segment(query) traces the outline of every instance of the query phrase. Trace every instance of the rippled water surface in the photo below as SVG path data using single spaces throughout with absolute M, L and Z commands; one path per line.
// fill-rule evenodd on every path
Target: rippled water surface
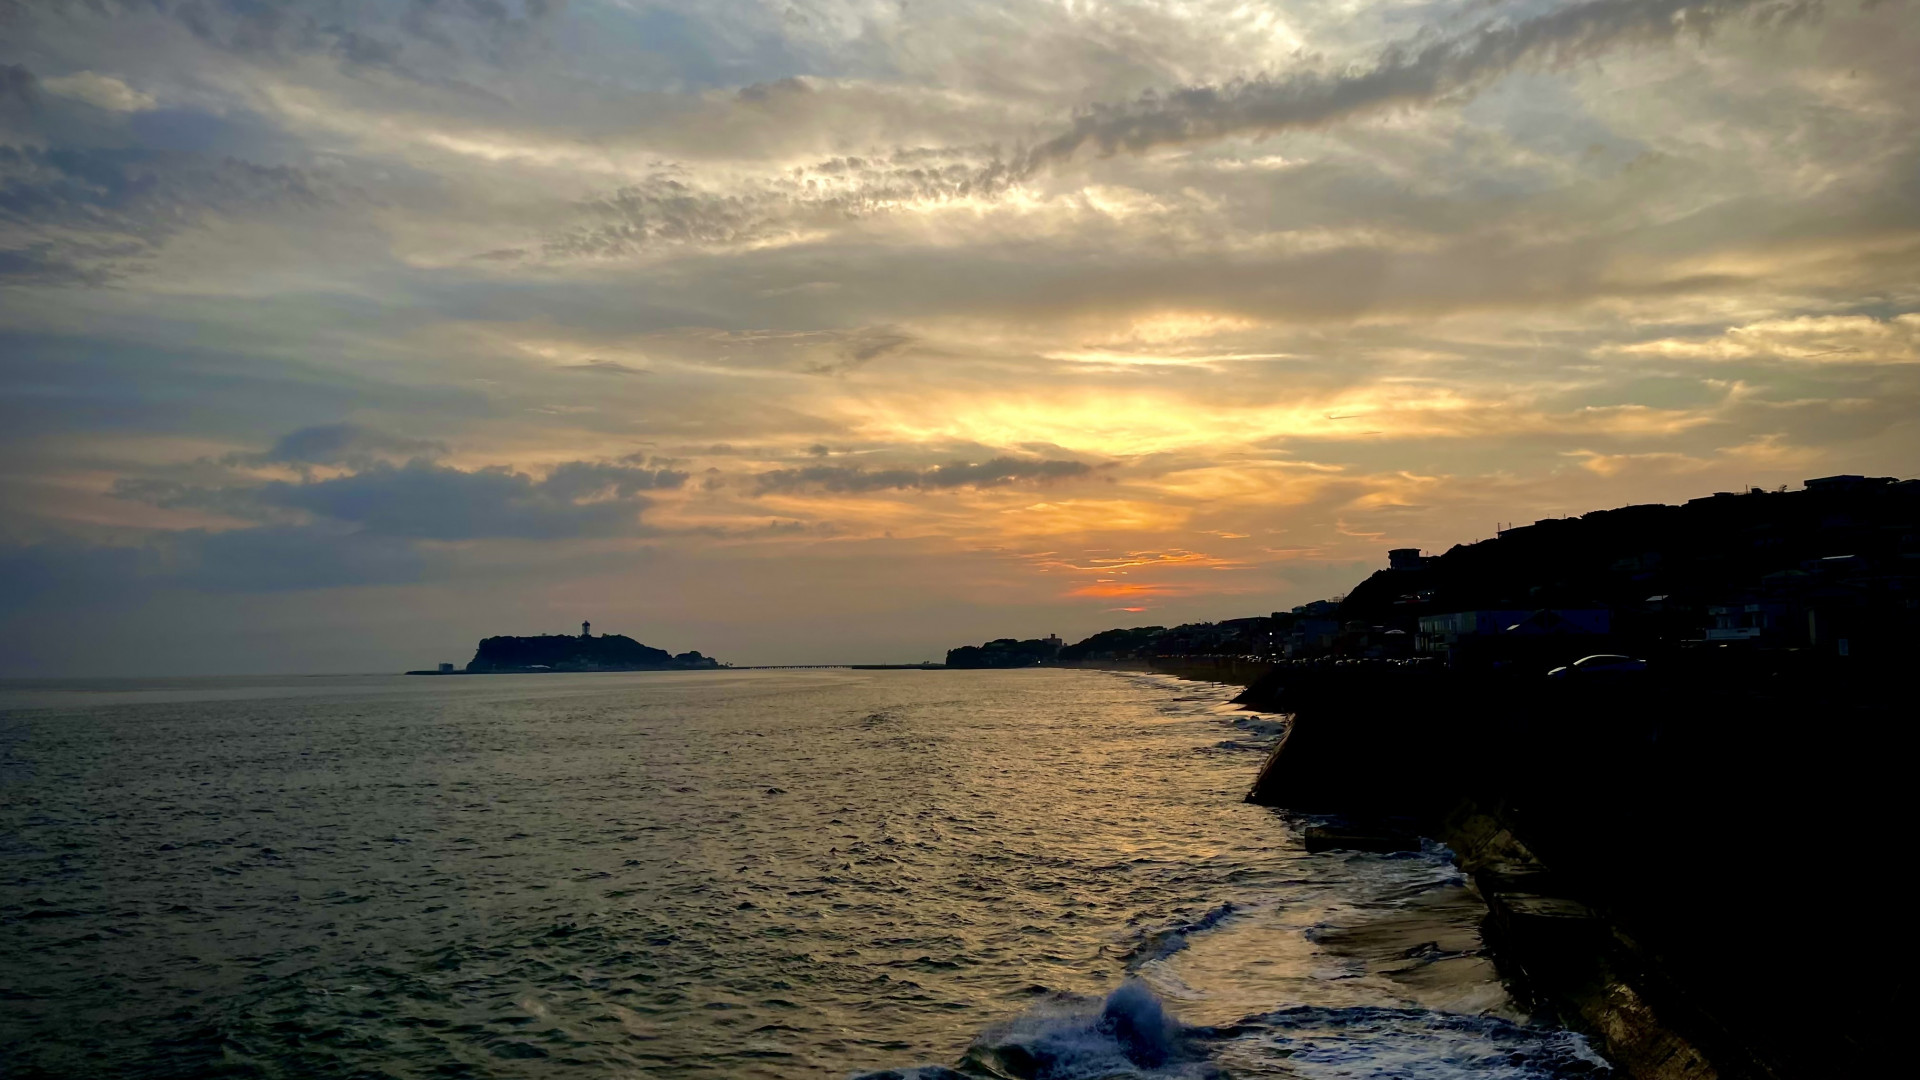
M 1442 856 L 1306 855 L 1293 822 L 1240 801 L 1277 724 L 1227 707 L 1231 689 L 1140 675 L 1054 670 L 983 672 L 824 670 L 449 678 L 315 678 L 0 688 L 0 1073 L 16 1076 L 831 1077 L 880 1070 L 1055 1076 L 1571 1076 L 1605 1071 L 1576 1035 L 1524 1025 L 1477 952 L 1476 906 Z

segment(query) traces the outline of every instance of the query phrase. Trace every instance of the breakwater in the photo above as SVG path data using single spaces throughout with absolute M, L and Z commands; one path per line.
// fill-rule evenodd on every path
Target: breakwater
M 1883 960 L 1875 944 L 1830 944 L 1831 927 L 1805 908 L 1806 889 L 1828 897 L 1875 895 L 1891 844 L 1899 674 L 1831 658 L 1730 656 L 1714 652 L 1667 663 L 1645 672 L 1553 680 L 1536 671 L 1468 672 L 1376 661 L 1286 663 L 1203 657 L 1145 661 L 1151 671 L 1243 685 L 1242 705 L 1290 715 L 1289 732 L 1255 777 L 1249 800 L 1295 811 L 1338 816 L 1308 835 L 1322 846 L 1393 848 L 1418 833 L 1453 847 L 1490 906 L 1489 933 L 1508 978 L 1540 1008 L 1588 1031 L 1636 1078 L 1779 1077 L 1859 1074 L 1897 1027 L 1889 1001 L 1869 992 Z M 1808 995 L 1846 994 L 1857 1021 L 1837 1027 L 1807 1023 Z

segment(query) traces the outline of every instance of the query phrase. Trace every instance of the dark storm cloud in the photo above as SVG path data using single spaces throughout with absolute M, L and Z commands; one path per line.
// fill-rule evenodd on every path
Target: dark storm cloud
M 997 457 L 980 463 L 954 462 L 922 470 L 904 469 L 867 470 L 855 467 L 825 465 L 769 471 L 755 476 L 757 493 L 814 490 L 854 493 L 901 489 L 937 490 L 964 487 L 996 487 L 1023 481 L 1044 482 L 1081 477 L 1092 473 L 1092 467 L 1080 461 Z

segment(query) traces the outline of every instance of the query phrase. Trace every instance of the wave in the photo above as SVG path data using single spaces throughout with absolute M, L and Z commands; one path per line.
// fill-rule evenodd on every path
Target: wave
M 1244 910 L 1244 906 L 1233 902 L 1225 902 L 1213 908 L 1195 920 L 1144 934 L 1138 943 L 1124 955 L 1125 969 L 1131 973 L 1150 961 L 1165 959 L 1188 947 L 1190 935 L 1210 930 L 1229 917 Z
M 1217 1080 L 1227 1077 L 1287 1077 L 1296 1080 L 1391 1077 L 1397 1080 L 1601 1080 L 1613 1074 L 1580 1034 L 1562 1029 L 1531 1026 L 1495 1017 L 1437 1012 L 1413 1008 L 1301 1006 L 1281 1009 L 1218 1028 L 1182 1026 L 1142 981 L 1130 979 L 1104 999 L 1058 994 L 979 1035 L 956 1067 L 926 1065 L 861 1074 L 853 1080 Z
M 1309 1080 L 1358 1077 L 1391 1077 L 1401 1080 L 1560 1080 L 1610 1077 L 1613 1071 L 1580 1034 L 1560 1028 L 1537 1027 L 1492 1016 L 1436 1012 L 1422 1009 L 1362 1006 L 1338 1008 L 1300 1006 L 1250 1018 L 1234 1027 L 1232 1044 L 1223 1048 L 1222 1063 L 1237 1074 L 1260 1075 L 1262 1062 L 1285 1061 L 1284 1075 Z
M 1168 1014 L 1160 1001 L 1143 982 L 1130 979 L 1103 999 L 1056 994 L 1009 1021 L 990 1028 L 974 1041 L 957 1069 L 929 1066 L 864 1074 L 855 1080 L 949 1080 L 954 1077 L 985 1077 L 1000 1080 L 1098 1080 L 1104 1078 L 1150 1077 L 1171 1080 L 1205 1080 L 1219 1076 L 1200 1042 L 1207 1030 L 1184 1028 Z

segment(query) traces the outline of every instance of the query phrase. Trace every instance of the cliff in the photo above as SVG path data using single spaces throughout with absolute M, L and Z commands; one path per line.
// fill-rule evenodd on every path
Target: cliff
M 1534 1004 L 1587 1030 L 1629 1077 L 1657 1080 L 1865 1075 L 1899 1022 L 1892 997 L 1856 994 L 1846 1030 L 1810 1029 L 1796 1019 L 1803 986 L 1872 986 L 1887 961 L 1874 933 L 1900 934 L 1901 921 L 1828 917 L 1818 908 L 1783 919 L 1802 892 L 1839 901 L 1884 895 L 1887 855 L 1905 840 L 1903 723 L 1909 684 L 1904 658 L 1713 649 L 1696 651 L 1647 670 L 1550 679 L 1531 669 L 1472 670 L 1371 660 L 1276 662 L 1238 700 L 1253 707 L 1290 714 L 1287 733 L 1258 776 L 1248 799 L 1297 812 L 1337 815 L 1357 837 L 1332 846 L 1407 846 L 1392 833 L 1434 835 L 1454 849 L 1492 909 L 1496 958 Z M 1783 940 L 1805 940 L 1805 947 L 1767 947 Z M 1505 838 L 1489 848 L 1482 832 Z
M 616 633 L 597 636 L 580 635 L 496 636 L 483 639 L 465 670 L 470 673 L 488 673 L 526 671 L 616 671 L 718 668 L 719 662 L 696 651 L 675 655 Z

